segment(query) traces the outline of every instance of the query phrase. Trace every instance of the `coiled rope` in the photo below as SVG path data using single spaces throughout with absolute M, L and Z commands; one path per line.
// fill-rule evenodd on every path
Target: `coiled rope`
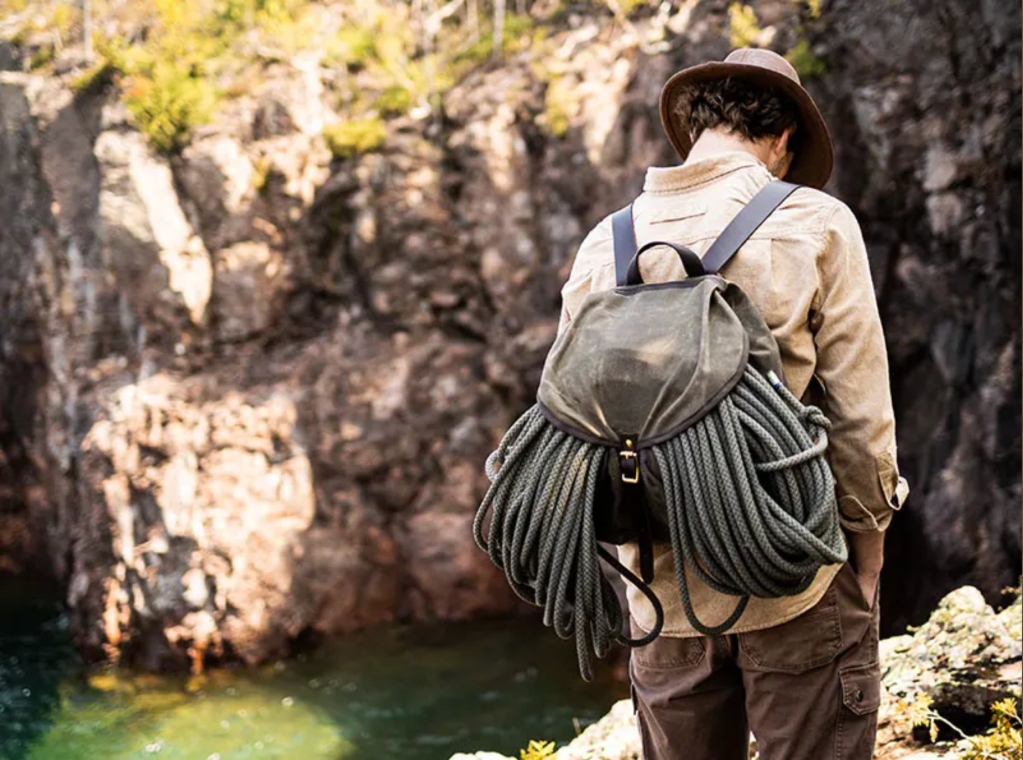
M 716 635 L 730 629 L 743 613 L 751 596 L 772 598 L 805 591 L 820 565 L 846 561 L 846 548 L 839 524 L 832 475 L 824 456 L 830 423 L 817 407 L 805 407 L 779 382 L 748 368 L 739 383 L 712 411 L 674 438 L 650 447 L 661 474 L 681 601 L 690 624 L 704 635 Z M 544 609 L 544 622 L 563 638 L 575 638 L 580 673 L 585 680 L 592 678 L 592 653 L 604 657 L 613 640 L 634 648 L 649 643 L 660 634 L 664 611 L 652 590 L 597 543 L 593 512 L 598 477 L 616 449 L 583 441 L 552 426 L 536 404 L 518 419 L 485 463 L 491 485 L 474 519 L 474 540 L 504 572 L 518 596 Z M 633 640 L 624 635 L 624 617 L 613 588 L 599 567 L 602 557 L 649 599 L 658 623 L 646 636 Z M 719 625 L 705 625 L 694 613 L 685 572 L 686 562 L 713 590 L 740 597 L 734 612 Z M 484 522 L 492 510 L 490 525 L 484 537 Z

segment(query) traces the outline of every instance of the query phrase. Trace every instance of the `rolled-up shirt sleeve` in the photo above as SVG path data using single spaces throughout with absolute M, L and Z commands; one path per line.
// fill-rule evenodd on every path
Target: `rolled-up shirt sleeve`
M 852 211 L 842 203 L 831 213 L 818 266 L 819 288 L 816 307 L 811 322 L 817 353 L 816 373 L 825 388 L 825 411 L 832 423 L 829 439 L 829 456 L 835 479 L 842 526 L 851 531 L 884 530 L 909 493 L 908 485 L 898 472 L 894 416 L 889 381 L 886 347 L 862 233 Z

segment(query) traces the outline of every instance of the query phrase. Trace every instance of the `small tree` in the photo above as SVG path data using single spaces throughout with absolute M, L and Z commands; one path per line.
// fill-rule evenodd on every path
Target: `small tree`
M 91 63 L 93 58 L 92 35 L 91 0 L 81 0 L 82 23 L 83 45 L 83 54 L 86 64 Z
M 503 49 L 503 41 L 505 14 L 505 0 L 494 0 L 493 47 L 493 57 L 497 58 L 501 56 Z

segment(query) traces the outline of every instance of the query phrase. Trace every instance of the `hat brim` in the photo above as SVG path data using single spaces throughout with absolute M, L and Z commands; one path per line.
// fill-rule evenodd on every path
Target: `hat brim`
M 831 139 L 823 118 L 809 94 L 801 85 L 782 74 L 757 65 L 715 61 L 701 64 L 682 70 L 671 77 L 662 90 L 660 101 L 660 117 L 669 142 L 684 161 L 692 147 L 692 140 L 675 113 L 675 104 L 683 87 L 734 77 L 767 87 L 778 88 L 794 100 L 799 112 L 798 138 L 799 148 L 785 177 L 787 181 L 820 189 L 827 183 L 832 171 L 834 158 Z

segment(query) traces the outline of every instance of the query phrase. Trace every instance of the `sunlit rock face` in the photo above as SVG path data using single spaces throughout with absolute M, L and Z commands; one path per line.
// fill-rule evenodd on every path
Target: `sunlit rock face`
M 222 103 L 213 122 L 171 159 L 151 152 L 108 85 L 72 92 L 60 81 L 7 73 L 0 84 L 0 203 L 12 212 L 0 240 L 0 565 L 47 570 L 67 584 L 76 633 L 87 653 L 160 667 L 197 665 L 218 655 L 257 661 L 311 635 L 347 631 L 380 621 L 497 614 L 519 608 L 505 581 L 470 540 L 470 518 L 487 485 L 481 463 L 512 419 L 529 405 L 557 323 L 560 288 L 584 233 L 639 192 L 646 165 L 673 163 L 655 104 L 661 83 L 677 68 L 728 53 L 728 3 L 706 0 L 637 20 L 623 32 L 608 15 L 575 15 L 544 62 L 522 53 L 472 73 L 443 96 L 443 118 L 397 117 L 381 151 L 333 161 L 319 131 L 340 117 L 328 92 L 333 72 L 322 62 L 268 63 L 261 82 Z M 886 631 L 922 620 L 946 591 L 970 581 L 992 602 L 1020 569 L 1020 130 L 1019 7 L 963 3 L 946 9 L 918 0 L 825 3 L 819 19 L 797 3 L 757 3 L 761 41 L 784 53 L 804 41 L 820 61 L 808 83 L 834 131 L 838 165 L 828 190 L 847 201 L 861 219 L 888 338 L 902 465 L 914 495 L 893 523 L 881 600 Z

